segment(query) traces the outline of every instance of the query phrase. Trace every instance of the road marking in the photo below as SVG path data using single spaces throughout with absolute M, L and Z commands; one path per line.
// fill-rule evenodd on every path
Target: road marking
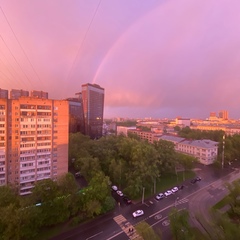
M 161 214 L 157 214 L 154 218 L 157 220 L 161 219 L 162 217 L 162 215 Z
M 168 226 L 170 224 L 170 220 L 166 220 L 162 222 L 163 227 L 164 226 Z
M 122 232 L 126 232 L 124 233 L 130 238 L 128 239 L 132 239 L 137 238 L 141 240 L 142 239 L 138 234 L 132 224 L 122 215 L 119 215 L 113 218 L 113 220 L 121 227 L 122 231 L 116 234 L 112 237 L 111 237 L 107 239 L 111 239 L 116 236 L 122 233 Z M 132 231 L 129 230 L 131 229 Z
M 100 232 L 86 239 L 87 240 L 88 240 L 97 236 L 103 233 L 103 232 L 104 231 Z

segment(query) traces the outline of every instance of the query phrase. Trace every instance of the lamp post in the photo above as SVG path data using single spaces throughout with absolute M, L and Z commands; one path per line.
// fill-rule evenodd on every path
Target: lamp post
M 225 135 L 223 135 L 223 143 L 222 156 L 222 170 L 224 166 L 224 155 L 225 141 Z
M 176 208 L 178 200 L 179 200 L 179 197 L 177 197 L 175 201 L 175 208 Z
M 142 205 L 144 202 L 144 197 L 145 187 L 143 187 L 142 200 Z

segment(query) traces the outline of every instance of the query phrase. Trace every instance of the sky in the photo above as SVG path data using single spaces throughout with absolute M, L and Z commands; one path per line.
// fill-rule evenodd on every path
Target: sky
M 208 118 L 211 112 L 217 113 L 221 110 L 228 110 L 230 118 L 240 119 L 240 0 L 100 0 L 0 0 L 0 88 L 7 89 L 41 90 L 49 93 L 49 98 L 56 99 L 62 99 L 75 96 L 75 93 L 80 92 L 82 84 L 89 83 L 96 83 L 105 89 L 104 117 L 155 118 L 174 118 L 178 116 L 186 118 Z

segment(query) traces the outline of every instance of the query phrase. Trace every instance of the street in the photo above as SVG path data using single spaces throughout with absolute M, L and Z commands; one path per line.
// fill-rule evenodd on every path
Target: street
M 171 238 L 171 234 L 169 226 L 170 224 L 168 216 L 172 208 L 175 207 L 180 211 L 181 209 L 185 209 L 189 210 L 191 223 L 193 224 L 201 230 L 206 231 L 196 218 L 196 214 L 200 213 L 209 220 L 208 208 L 210 207 L 222 199 L 227 193 L 227 191 L 224 185 L 227 182 L 231 182 L 240 177 L 239 170 L 229 169 L 219 170 L 217 171 L 222 171 L 220 175 L 213 172 L 211 168 L 206 166 L 201 167 L 196 169 L 197 174 L 202 177 L 202 181 L 193 184 L 188 180 L 183 183 L 184 189 L 178 191 L 178 192 L 158 201 L 154 196 L 145 200 L 143 204 L 141 202 L 129 205 L 122 204 L 116 207 L 114 211 L 106 215 L 98 217 L 90 222 L 83 224 L 71 231 L 51 239 L 54 240 L 58 239 L 65 240 L 85 240 L 89 239 L 93 240 L 97 239 L 98 240 L 114 239 L 118 240 L 130 239 L 134 239 L 137 235 L 134 227 L 141 221 L 146 221 L 149 225 L 155 229 L 161 229 L 163 240 L 167 240 Z M 144 215 L 137 218 L 132 218 L 132 213 L 139 209 L 144 210 Z M 129 228 L 133 228 L 135 232 L 129 232 Z

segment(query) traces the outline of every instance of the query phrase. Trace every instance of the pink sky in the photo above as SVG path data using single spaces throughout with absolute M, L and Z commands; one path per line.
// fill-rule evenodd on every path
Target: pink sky
M 206 118 L 212 111 L 217 112 L 224 109 L 228 110 L 231 118 L 240 118 L 240 12 L 240 0 L 203 0 L 199 1 L 187 0 L 63 0 L 0 0 L 0 88 L 9 89 L 43 90 L 48 92 L 50 98 L 60 99 L 74 96 L 76 92 L 81 91 L 81 85 L 88 82 L 98 84 L 105 89 L 105 117 L 151 117 L 156 118 L 180 116 Z

